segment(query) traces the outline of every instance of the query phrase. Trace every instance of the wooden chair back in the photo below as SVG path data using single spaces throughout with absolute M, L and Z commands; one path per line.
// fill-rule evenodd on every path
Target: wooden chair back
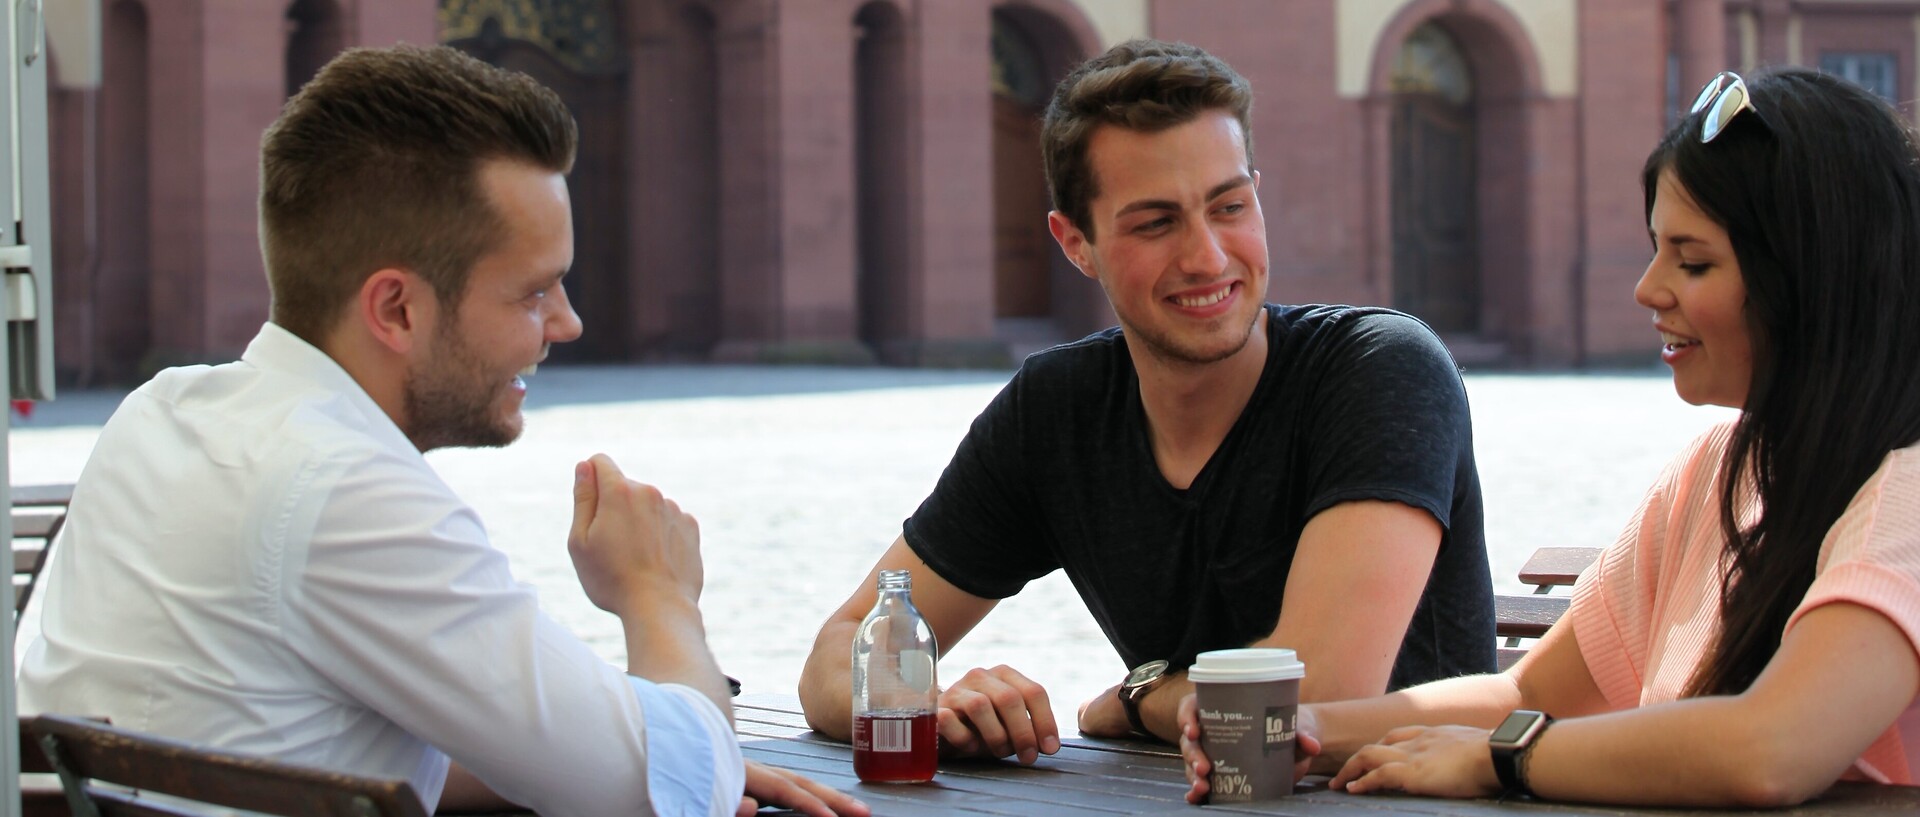
M 194 804 L 293 817 L 426 817 L 422 802 L 405 780 L 373 778 L 294 765 L 260 757 L 223 752 L 125 730 L 91 720 L 59 715 L 43 715 L 23 720 L 23 728 L 61 779 L 73 817 L 199 817 L 207 812 Z M 155 799 L 149 794 L 163 794 L 175 799 Z
M 1602 549 L 1581 547 L 1543 547 L 1536 550 L 1519 572 L 1520 582 L 1535 588 L 1533 595 L 1495 595 L 1496 636 L 1505 640 L 1497 649 L 1498 668 L 1503 671 L 1523 657 L 1527 651 L 1519 647 L 1522 639 L 1541 637 L 1570 607 L 1569 597 L 1548 595 L 1556 588 L 1573 585 L 1582 571 L 1599 557 Z
M 11 544 L 13 565 L 12 582 L 14 591 L 15 623 L 16 627 L 35 589 L 37 578 L 45 564 L 53 542 L 64 524 L 66 516 L 66 506 L 36 506 L 32 507 L 16 507 L 11 510 L 13 537 Z

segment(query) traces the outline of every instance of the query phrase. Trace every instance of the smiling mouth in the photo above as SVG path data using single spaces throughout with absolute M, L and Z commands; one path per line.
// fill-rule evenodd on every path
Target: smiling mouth
M 536 364 L 530 364 L 518 372 L 518 376 L 523 377 L 534 375 L 539 364 L 535 363 Z
M 1668 351 L 1676 351 L 1699 345 L 1699 341 L 1665 331 L 1660 333 L 1664 343 L 1664 348 Z
M 1233 285 L 1229 284 L 1211 293 L 1194 296 L 1170 296 L 1170 300 L 1182 307 L 1189 308 L 1199 308 L 1209 306 L 1219 302 L 1229 296 L 1233 290 Z

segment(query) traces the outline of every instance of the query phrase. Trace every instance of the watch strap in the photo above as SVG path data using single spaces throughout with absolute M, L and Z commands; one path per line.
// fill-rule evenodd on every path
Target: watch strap
M 1490 742 L 1491 761 L 1497 778 L 1505 791 L 1533 797 L 1527 776 L 1527 761 L 1538 739 L 1552 722 L 1553 718 L 1545 713 L 1525 710 L 1517 710 L 1508 718 L 1523 717 L 1532 718 L 1535 722 L 1519 739 L 1517 743 L 1507 744 Z

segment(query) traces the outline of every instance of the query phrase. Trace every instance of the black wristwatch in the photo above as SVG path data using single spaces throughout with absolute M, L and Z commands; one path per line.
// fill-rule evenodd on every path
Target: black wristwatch
M 1542 712 L 1531 710 L 1515 710 L 1488 736 L 1493 768 L 1500 782 L 1507 792 L 1534 795 L 1527 782 L 1526 758 L 1539 736 L 1544 733 L 1552 721 L 1552 717 Z
M 1139 701 L 1163 682 L 1170 664 L 1165 660 L 1153 660 L 1134 667 L 1120 686 L 1118 696 L 1134 731 L 1142 735 L 1152 735 L 1144 725 L 1139 712 Z

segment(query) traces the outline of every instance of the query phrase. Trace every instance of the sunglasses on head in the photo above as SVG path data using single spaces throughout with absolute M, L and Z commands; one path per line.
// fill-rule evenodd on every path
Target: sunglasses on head
M 1690 110 L 1690 114 L 1697 114 L 1703 111 L 1707 112 L 1703 119 L 1699 138 L 1702 143 L 1710 143 L 1724 132 L 1727 127 L 1743 112 L 1750 112 L 1765 125 L 1765 118 L 1755 106 L 1744 80 L 1735 72 L 1725 71 L 1717 75 L 1703 87 Z

